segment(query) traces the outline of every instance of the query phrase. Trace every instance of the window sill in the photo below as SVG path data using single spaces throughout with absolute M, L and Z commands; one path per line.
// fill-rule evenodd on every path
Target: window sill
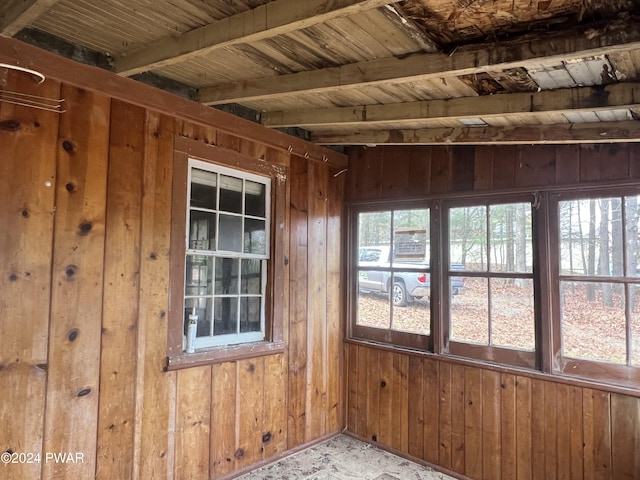
M 277 341 L 275 342 L 258 342 L 231 346 L 217 347 L 199 350 L 192 354 L 182 353 L 167 357 L 167 364 L 164 371 L 170 371 L 199 366 L 240 360 L 250 358 L 281 353 L 286 349 L 283 341 Z

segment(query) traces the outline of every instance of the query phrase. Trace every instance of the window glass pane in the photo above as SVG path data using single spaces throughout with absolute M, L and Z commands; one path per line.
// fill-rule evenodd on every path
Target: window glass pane
M 200 298 L 190 298 L 185 300 L 184 323 L 184 335 L 187 335 L 189 316 L 194 312 L 197 316 L 197 324 L 196 337 L 206 337 L 211 335 L 212 302 L 212 298 Z
M 239 293 L 238 288 L 238 283 L 239 273 L 238 269 L 239 265 L 239 260 L 234 258 L 227 258 L 219 257 L 215 259 L 216 274 L 215 283 L 215 295 L 236 295 Z
M 219 239 L 218 248 L 220 250 L 225 251 L 242 252 L 242 228 L 243 226 L 242 217 L 220 214 Z
M 454 208 L 449 210 L 449 222 L 450 258 L 451 266 L 456 265 L 462 265 L 466 270 L 473 271 L 487 271 L 487 245 L 486 224 L 487 216 L 486 207 L 482 206 L 474 206 L 470 207 Z
M 394 211 L 393 216 L 394 237 L 393 238 L 393 256 L 392 261 L 394 266 L 406 266 L 407 268 L 420 267 L 424 268 L 429 266 L 430 257 L 429 240 L 429 211 L 426 209 L 413 209 L 409 210 L 400 210 Z
M 640 200 L 640 196 L 631 196 L 625 198 L 625 214 L 626 232 L 627 272 L 627 276 L 634 277 L 640 276 L 639 236 L 640 234 L 640 212 L 639 208 Z
M 241 214 L 242 212 L 242 191 L 243 183 L 242 179 L 224 175 L 220 175 L 220 205 L 219 209 L 222 211 Z
M 367 290 L 361 288 L 357 296 L 357 315 L 356 324 L 364 326 L 387 329 L 390 329 L 390 304 L 388 294 L 382 294 Z M 360 272 L 361 275 L 366 273 L 370 274 L 373 272 Z
M 391 239 L 391 211 L 385 211 L 383 212 L 368 212 L 359 214 L 358 237 L 358 246 L 360 249 L 360 262 L 369 262 L 373 261 L 383 263 L 389 266 L 389 247 Z M 362 247 L 378 247 L 380 246 L 386 246 L 385 251 L 370 251 L 366 249 Z
M 266 224 L 264 220 L 260 220 L 245 218 L 244 223 L 244 253 L 261 254 L 266 254 Z
M 529 203 L 494 205 L 490 206 L 490 255 L 492 272 L 506 272 L 531 273 L 533 267 L 531 237 L 531 207 Z
M 215 250 L 216 217 L 215 213 L 192 210 L 190 212 L 189 227 L 189 243 L 188 248 L 196 250 Z
M 490 280 L 491 292 L 491 345 L 514 348 L 535 351 L 534 297 L 533 281 L 529 279 L 501 279 L 493 278 Z
M 240 302 L 240 332 L 261 332 L 261 324 L 260 320 L 261 316 L 261 299 L 258 297 L 241 297 Z
M 262 294 L 262 261 L 257 259 L 242 259 L 242 272 L 241 293 L 246 294 Z
M 623 264 L 622 203 L 620 198 L 600 198 L 596 199 L 585 199 L 559 202 L 559 216 L 561 240 L 560 248 L 561 256 L 561 274 L 568 275 L 613 276 L 623 276 Z
M 624 307 L 624 291 L 621 285 L 606 283 L 584 282 L 560 282 L 561 304 L 561 322 L 563 355 L 569 357 L 598 360 L 619 363 L 626 363 L 626 327 Z
M 197 296 L 210 295 L 212 292 L 213 266 L 213 258 L 200 255 L 187 255 L 185 265 L 185 296 Z
M 391 297 L 393 304 L 392 324 L 391 327 L 394 330 L 412 332 L 426 335 L 430 334 L 429 274 L 425 273 L 411 272 L 398 272 L 393 275 L 394 280 Z
M 488 297 L 489 296 L 487 279 L 481 278 L 468 278 L 465 287 L 464 294 L 453 296 L 451 302 L 451 340 L 488 345 L 489 339 L 488 333 L 489 325 Z
M 238 332 L 238 297 L 215 297 L 214 324 L 214 335 L 233 334 Z
M 265 189 L 265 185 L 247 180 L 245 183 L 245 214 L 250 216 L 265 217 L 266 206 Z
M 217 198 L 217 174 L 193 168 L 191 171 L 191 194 L 190 205 L 193 207 L 205 208 L 215 210 L 217 205 L 216 196 Z

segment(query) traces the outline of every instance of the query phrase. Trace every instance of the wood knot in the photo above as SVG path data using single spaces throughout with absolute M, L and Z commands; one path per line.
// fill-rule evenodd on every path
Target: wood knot
M 91 392 L 91 388 L 83 388 L 85 389 L 81 389 L 77 394 L 77 397 L 83 397 L 89 395 Z
M 92 228 L 92 224 L 88 222 L 84 222 L 79 225 L 79 229 L 78 234 L 81 235 L 86 235 L 90 232 Z
M 25 209 L 21 212 L 21 214 L 24 218 L 28 218 L 30 215 L 29 211 Z
M 77 338 L 79 334 L 79 330 L 77 329 L 73 329 L 69 332 L 68 336 L 68 340 L 71 342 L 74 342 Z
M 73 143 L 67 140 L 64 140 L 62 144 L 63 149 L 67 152 L 73 152 L 74 148 L 74 147 Z
M 15 120 L 6 120 L 1 122 L 0 123 L 0 130 L 14 132 L 18 131 L 21 127 L 21 123 Z
M 243 457 L 245 453 L 244 449 L 240 448 L 238 448 L 234 453 L 234 457 L 238 459 L 242 458 Z
M 386 380 L 385 382 L 384 380 L 380 382 L 380 386 L 381 388 L 385 388 L 387 385 Z
M 74 265 L 68 265 L 65 271 L 66 276 L 68 279 L 72 279 L 75 275 L 77 273 L 78 267 Z
M 73 192 L 75 189 L 75 185 L 72 183 L 67 183 L 65 186 L 66 190 L 69 192 Z
M 17 281 L 18 277 L 18 275 L 14 273 L 13 273 L 9 275 L 9 281 L 13 282 Z
M 272 436 L 271 432 L 267 432 L 262 435 L 262 442 L 265 443 L 269 442 L 272 438 Z

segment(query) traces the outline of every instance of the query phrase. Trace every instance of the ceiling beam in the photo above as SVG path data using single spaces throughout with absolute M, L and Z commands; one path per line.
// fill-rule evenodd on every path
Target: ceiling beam
M 223 19 L 185 33 L 177 37 L 166 38 L 140 50 L 116 57 L 113 64 L 117 73 L 127 76 L 181 62 L 198 55 L 208 53 L 216 49 L 230 46 L 240 43 L 254 42 L 281 35 L 322 23 L 335 18 L 350 15 L 389 4 L 394 0 L 306 0 L 302 2 L 298 0 L 276 0 L 248 11 Z
M 520 118 L 545 113 L 563 113 L 573 111 L 600 111 L 615 108 L 640 108 L 640 82 L 630 82 L 591 87 L 582 87 L 535 92 L 500 94 L 490 96 L 472 97 L 378 105 L 364 105 L 345 107 L 264 112 L 262 116 L 262 124 L 269 127 L 299 126 L 304 127 L 333 126 L 378 125 L 406 123 L 428 120 L 434 121 L 455 119 L 476 118 L 487 119 L 513 114 Z
M 0 34 L 7 36 L 13 36 L 19 31 L 30 24 L 40 16 L 47 10 L 60 1 L 58 0 L 5 0 L 5 5 L 0 16 Z
M 378 131 L 365 131 L 357 133 L 340 135 L 311 135 L 311 141 L 320 145 L 402 145 L 409 144 L 413 145 L 500 144 L 558 144 L 640 142 L 640 121 L 624 121 L 622 122 L 605 122 L 574 124 L 534 125 L 506 127 L 473 127 Z
M 297 73 L 236 82 L 201 88 L 199 92 L 199 101 L 206 104 L 237 103 L 268 98 L 272 100 L 279 96 L 313 92 L 334 92 L 364 85 L 378 85 L 474 74 L 520 67 L 539 67 L 542 62 L 553 63 L 568 59 L 615 53 L 640 47 L 640 22 L 634 18 L 625 23 L 614 22 L 598 30 L 574 31 L 534 38 L 524 38 L 517 41 L 476 44 L 459 48 L 450 54 L 436 53 L 420 53 L 401 58 L 387 58 Z

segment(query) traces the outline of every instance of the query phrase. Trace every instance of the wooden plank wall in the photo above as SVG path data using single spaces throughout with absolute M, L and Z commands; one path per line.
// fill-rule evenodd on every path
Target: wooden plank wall
M 348 431 L 378 444 L 426 461 L 455 473 L 479 480 L 520 479 L 604 479 L 611 480 L 640 478 L 640 397 L 566 384 L 525 374 L 504 373 L 480 366 L 470 366 L 424 355 L 395 352 L 370 346 L 347 344 L 346 365 L 347 380 L 346 405 Z M 359 148 L 351 151 L 347 185 L 348 199 L 379 201 L 436 194 L 503 191 L 555 185 L 575 185 L 640 181 L 640 144 L 571 146 L 381 147 L 371 149 Z
M 640 478 L 640 398 L 544 380 L 449 362 L 445 360 L 348 343 L 346 366 L 348 372 L 347 423 L 350 432 L 369 441 L 439 466 L 448 471 L 477 480 L 525 480 L 582 479 L 615 480 Z
M 64 115 L 0 103 L 0 412 L 0 452 L 41 453 L 41 462 L 0 465 L 0 478 L 197 479 L 220 478 L 336 432 L 343 427 L 341 379 L 341 238 L 344 176 L 334 177 L 338 169 L 327 163 L 314 162 L 273 147 L 217 131 L 215 125 L 198 124 L 51 80 L 41 85 L 23 82 L 18 73 L 9 75 L 5 89 L 66 99 Z M 165 372 L 170 238 L 173 144 L 177 134 L 290 167 L 287 252 L 278 252 L 277 259 L 289 265 L 283 279 L 288 285 L 281 307 L 284 314 L 285 353 Z M 45 461 L 44 452 L 78 452 L 78 463 Z

